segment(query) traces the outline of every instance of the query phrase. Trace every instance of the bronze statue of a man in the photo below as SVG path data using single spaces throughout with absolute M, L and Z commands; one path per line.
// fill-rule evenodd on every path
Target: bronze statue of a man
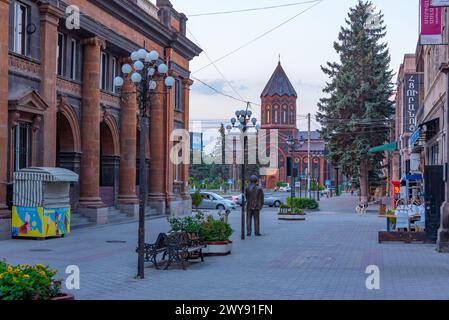
M 256 236 L 260 236 L 260 211 L 263 207 L 264 203 L 264 193 L 262 187 L 259 186 L 259 178 L 253 174 L 250 179 L 250 184 L 245 193 L 246 200 L 247 220 L 247 236 L 251 236 L 252 232 L 252 220 L 254 220 L 254 227 Z

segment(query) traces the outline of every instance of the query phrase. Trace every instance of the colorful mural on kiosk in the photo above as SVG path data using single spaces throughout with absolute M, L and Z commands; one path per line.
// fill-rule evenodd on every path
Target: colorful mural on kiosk
M 22 207 L 14 206 L 12 214 L 12 237 L 24 237 L 37 238 L 60 237 L 70 233 L 70 218 L 71 212 L 70 207 L 62 208 L 54 208 L 50 209 L 39 207 Z

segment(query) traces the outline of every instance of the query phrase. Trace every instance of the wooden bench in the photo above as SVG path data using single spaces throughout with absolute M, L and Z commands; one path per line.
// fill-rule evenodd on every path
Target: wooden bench
M 167 234 L 163 233 L 159 234 L 155 244 L 145 244 L 145 261 L 154 263 L 156 269 L 159 269 L 157 259 L 158 255 L 163 254 L 162 261 L 168 256 L 167 264 L 165 270 L 174 262 L 180 262 L 184 270 L 186 269 L 185 262 L 187 260 L 200 258 L 202 262 L 204 262 L 204 258 L 202 250 L 207 246 L 202 239 L 195 235 L 189 234 L 185 232 L 175 232 Z

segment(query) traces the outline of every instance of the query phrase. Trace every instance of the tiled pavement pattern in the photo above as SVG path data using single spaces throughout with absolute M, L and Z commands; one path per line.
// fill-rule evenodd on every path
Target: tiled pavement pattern
M 378 218 L 374 211 L 363 217 L 354 214 L 355 198 L 344 196 L 340 198 L 322 200 L 322 212 L 309 214 L 305 222 L 277 222 L 274 209 L 265 209 L 263 213 L 262 226 L 263 237 L 249 239 L 243 242 L 239 240 L 239 211 L 233 212 L 230 219 L 235 230 L 233 255 L 225 257 L 208 257 L 204 263 L 192 263 L 186 272 L 179 268 L 163 271 L 147 268 L 145 280 L 134 280 L 137 258 L 135 250 L 137 223 L 98 227 L 78 230 L 65 239 L 42 241 L 13 240 L 0 242 L 0 256 L 13 263 L 41 263 L 48 264 L 63 271 L 67 265 L 74 264 L 79 266 L 81 271 L 81 289 L 75 292 L 77 299 L 449 299 L 449 256 L 435 252 L 434 245 L 410 244 L 377 244 L 377 231 L 385 228 L 385 221 Z M 365 286 L 366 275 L 365 270 L 368 265 L 378 265 L 381 273 L 381 291 L 368 291 Z M 167 230 L 166 219 L 148 220 L 149 239 L 154 240 L 158 232 Z M 127 243 L 107 243 L 108 240 L 123 240 Z

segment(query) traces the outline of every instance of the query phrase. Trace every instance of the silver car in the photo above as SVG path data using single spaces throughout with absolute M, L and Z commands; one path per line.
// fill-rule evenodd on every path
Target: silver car
M 265 196 L 264 199 L 264 205 L 266 205 L 270 207 L 275 207 L 277 208 L 281 206 L 283 202 L 280 197 L 274 196 Z M 241 206 L 242 206 L 242 196 L 240 193 L 240 195 L 233 197 L 235 203 Z
M 215 193 L 211 192 L 200 192 L 200 196 L 201 195 L 203 199 L 198 209 L 220 210 L 225 212 L 230 213 L 231 210 L 235 210 L 237 208 L 236 207 L 235 203 L 230 200 L 226 199 L 219 195 Z

